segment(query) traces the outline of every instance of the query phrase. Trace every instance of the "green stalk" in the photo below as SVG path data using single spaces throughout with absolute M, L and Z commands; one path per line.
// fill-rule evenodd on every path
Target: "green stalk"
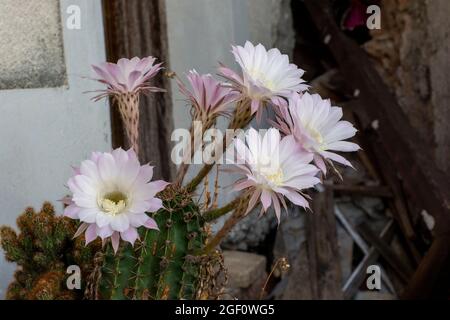
M 217 219 L 235 209 L 239 204 L 242 199 L 242 197 L 238 197 L 224 206 L 220 208 L 214 209 L 208 211 L 203 214 L 203 217 L 206 222 L 210 222 Z
M 226 213 L 224 209 L 228 209 L 233 206 L 234 211 L 230 218 L 227 220 L 223 226 L 216 234 L 207 244 L 203 250 L 202 254 L 209 254 L 222 240 L 230 231 L 246 214 L 250 198 L 250 192 L 244 192 L 241 197 L 237 198 L 228 205 L 224 207 L 217 210 L 223 215 Z M 214 215 L 219 216 L 219 213 L 214 213 Z

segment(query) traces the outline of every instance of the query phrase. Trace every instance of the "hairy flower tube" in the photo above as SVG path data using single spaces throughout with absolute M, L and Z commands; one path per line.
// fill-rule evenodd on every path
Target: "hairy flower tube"
M 314 154 L 314 163 L 321 169 L 323 173 L 326 173 L 326 166 L 324 159 L 331 160 L 347 166 L 352 166 L 350 162 L 343 157 L 331 151 L 352 152 L 360 149 L 359 145 L 343 140 L 353 137 L 357 131 L 350 122 L 341 120 L 343 115 L 342 108 L 331 106 L 330 100 L 324 100 L 317 94 L 313 94 L 305 93 L 301 96 L 295 93 L 290 97 L 288 109 L 281 112 L 282 117 L 278 119 L 278 127 L 287 135 L 293 135 L 303 149 Z
M 141 226 L 151 229 L 158 229 L 156 222 L 145 212 L 154 212 L 162 208 L 162 201 L 154 196 L 169 184 L 161 180 L 151 182 L 153 174 L 153 167 L 146 165 L 141 166 L 133 150 L 125 151 L 119 148 L 110 153 L 102 153 L 94 152 L 89 159 L 83 161 L 80 167 L 75 169 L 75 175 L 69 179 L 67 184 L 72 194 L 70 205 L 65 210 L 64 215 L 73 219 L 79 219 L 82 223 L 75 236 L 85 232 L 86 244 L 100 236 L 103 240 L 110 237 L 115 253 L 118 248 L 120 238 L 133 244 L 138 237 L 137 228 Z
M 269 102 L 275 105 L 285 105 L 285 99 L 289 97 L 292 92 L 300 92 L 306 90 L 308 87 L 302 78 L 304 71 L 295 65 L 290 63 L 287 55 L 281 53 L 278 49 L 274 48 L 268 50 L 261 44 L 255 46 L 247 40 L 244 46 L 232 46 L 232 52 L 236 61 L 240 66 L 242 70 L 242 77 L 230 69 L 224 66 L 219 67 L 219 73 L 231 82 L 233 87 L 240 92 L 246 97 L 251 100 L 251 110 L 252 114 L 257 113 L 257 118 L 261 118 L 262 104 Z
M 260 200 L 262 204 L 261 213 L 267 211 L 272 204 L 279 222 L 280 220 L 281 210 L 280 202 L 287 211 L 285 197 L 295 204 L 304 207 L 309 207 L 308 203 L 301 191 L 312 187 L 321 181 L 315 176 L 319 170 L 310 163 L 313 159 L 313 155 L 303 151 L 292 136 L 281 137 L 279 131 L 274 128 L 269 129 L 264 135 L 260 134 L 254 129 L 250 127 L 245 138 L 246 143 L 239 139 L 235 139 L 234 146 L 236 153 L 236 159 L 232 160 L 237 171 L 246 177 L 236 182 L 234 186 L 234 190 L 252 189 L 252 193 L 247 210 L 248 213 Z

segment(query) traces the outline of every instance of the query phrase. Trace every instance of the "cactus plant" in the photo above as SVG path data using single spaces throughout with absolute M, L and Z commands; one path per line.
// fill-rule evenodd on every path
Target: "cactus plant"
M 260 44 L 255 46 L 247 41 L 244 47 L 234 46 L 232 51 L 243 72 L 241 76 L 222 64 L 218 72 L 227 80 L 226 84 L 214 80 L 211 75 L 200 75 L 193 70 L 188 77 L 192 90 L 188 88 L 177 78 L 181 93 L 187 97 L 193 108 L 192 134 L 182 155 L 183 160 L 173 184 L 160 180 L 153 181 L 153 166 L 139 163 L 139 95 L 143 93 L 165 91 L 154 87 L 149 82 L 161 69 L 153 57 L 121 59 L 116 64 L 110 63 L 94 66 L 99 82 L 107 86 L 93 100 L 109 97 L 118 105 L 131 148 L 125 152 L 121 147 L 109 152 L 93 152 L 90 158 L 81 163 L 67 183 L 73 196 L 67 198 L 64 215 L 81 223 L 55 216 L 51 204 L 46 204 L 38 215 L 30 208 L 18 220 L 20 235 L 6 227 L 0 229 L 7 260 L 17 262 L 21 267 L 8 291 L 8 298 L 25 299 L 72 299 L 81 297 L 80 293 L 64 289 L 65 269 L 69 264 L 78 264 L 82 269 L 85 281 L 84 298 L 101 299 L 205 299 L 217 296 L 223 286 L 220 277 L 224 264 L 217 247 L 226 235 L 244 216 L 261 203 L 261 215 L 272 206 L 280 223 L 282 206 L 287 210 L 286 199 L 299 206 L 308 207 L 305 190 L 321 182 L 319 171 L 326 173 L 327 166 L 334 168 L 332 161 L 351 166 L 346 159 L 330 151 L 356 151 L 358 145 L 342 140 L 353 136 L 356 131 L 349 122 L 341 121 L 342 111 L 316 95 L 297 94 L 307 89 L 301 78 L 303 72 L 276 49 L 267 50 Z M 242 192 L 227 204 L 218 208 L 218 167 L 224 151 L 236 151 L 236 159 L 225 157 L 241 177 L 234 184 L 234 189 Z M 263 137 L 254 129 L 249 130 L 243 142 L 236 136 L 255 118 L 260 119 L 265 107 L 272 107 L 276 114 L 275 128 L 270 128 Z M 202 145 L 207 129 L 214 128 L 218 116 L 230 117 L 227 134 L 209 146 Z M 203 166 L 190 182 L 183 184 L 189 165 L 198 151 L 205 157 Z M 209 238 L 208 223 L 232 211 L 232 214 L 213 238 Z M 209 190 L 208 177 L 213 167 L 217 168 L 213 199 Z M 204 201 L 194 192 L 204 182 Z M 103 250 L 98 250 L 100 245 L 98 237 L 102 238 Z M 85 236 L 72 240 L 72 234 Z M 171 77 L 176 77 L 175 73 L 167 73 Z M 202 125 L 197 129 L 195 121 Z
M 15 272 L 14 281 L 10 284 L 6 295 L 7 299 L 41 299 L 45 300 L 62 299 L 74 299 L 82 297 L 82 290 L 68 290 L 66 286 L 66 270 L 69 265 L 78 265 L 82 272 L 82 276 L 87 276 L 92 270 L 94 253 L 101 248 L 101 242 L 97 242 L 85 247 L 83 237 L 72 239 L 74 233 L 77 228 L 77 223 L 73 220 L 56 215 L 53 206 L 49 203 L 44 203 L 41 211 L 36 213 L 32 208 L 28 208 L 17 219 L 17 224 L 20 232 L 16 233 L 12 228 L 4 226 L 0 228 L 1 245 L 5 252 L 6 261 L 18 263 L 19 269 Z
M 122 242 L 118 252 L 114 255 L 112 244 L 108 245 L 103 256 L 103 262 L 95 285 L 98 289 L 97 295 L 102 299 L 195 299 L 201 257 L 196 256 L 202 247 L 205 236 L 203 229 L 203 221 L 199 213 L 199 209 L 187 192 L 175 187 L 168 187 L 160 195 L 164 203 L 164 208 L 153 214 L 153 218 L 157 221 L 160 231 L 143 228 L 139 228 L 140 238 L 134 247 L 128 243 Z

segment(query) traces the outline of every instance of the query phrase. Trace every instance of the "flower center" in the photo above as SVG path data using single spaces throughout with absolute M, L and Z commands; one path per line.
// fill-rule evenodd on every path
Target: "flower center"
M 268 165 L 270 166 L 260 166 L 259 170 L 261 175 L 268 181 L 277 186 L 281 185 L 283 181 L 284 177 L 283 172 L 281 168 L 277 166 L 277 167 L 272 166 Z
M 309 126 L 306 126 L 306 129 L 310 137 L 316 142 L 318 146 L 317 148 L 323 150 L 325 146 L 323 137 L 319 131 Z
M 104 195 L 99 201 L 99 205 L 102 210 L 107 214 L 112 215 L 114 216 L 123 212 L 123 211 L 126 207 L 127 203 L 127 199 L 126 195 L 119 191 L 114 191 L 116 192 L 111 192 Z
M 273 81 L 267 77 L 265 73 L 264 73 L 259 70 L 255 69 L 250 69 L 252 70 L 248 70 L 248 74 L 250 75 L 252 79 L 256 80 L 261 83 L 264 87 L 272 91 L 274 91 L 275 87 L 275 85 Z
M 275 185 L 279 186 L 283 181 L 284 176 L 282 171 L 281 168 L 279 170 L 274 173 L 273 173 L 266 175 L 266 178 L 270 181 Z

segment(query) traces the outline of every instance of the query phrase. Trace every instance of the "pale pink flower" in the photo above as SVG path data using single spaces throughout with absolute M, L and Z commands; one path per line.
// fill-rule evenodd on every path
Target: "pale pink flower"
M 145 212 L 154 212 L 163 207 L 161 199 L 154 197 L 169 184 L 161 180 L 150 182 L 153 175 L 153 167 L 146 165 L 141 166 L 133 150 L 125 151 L 119 148 L 110 153 L 93 153 L 90 159 L 83 161 L 80 167 L 75 169 L 74 176 L 70 178 L 67 185 L 73 194 L 65 210 L 64 215 L 73 219 L 79 219 L 82 223 L 75 236 L 81 235 L 85 231 L 86 245 L 99 236 L 104 240 L 110 237 L 115 253 L 118 248 L 120 238 L 134 245 L 134 243 L 138 237 L 137 228 L 143 226 L 150 229 L 158 229 L 155 220 L 148 216 Z
M 240 66 L 242 70 L 242 77 L 237 74 L 229 68 L 222 66 L 219 69 L 220 74 L 229 80 L 236 89 L 251 100 L 251 110 L 252 114 L 258 112 L 257 117 L 260 117 L 261 111 L 260 105 L 269 102 L 275 105 L 281 105 L 285 104 L 284 98 L 288 98 L 292 92 L 298 92 L 306 90 L 308 87 L 301 78 L 304 74 L 304 70 L 298 68 L 295 64 L 291 64 L 287 55 L 281 53 L 278 49 L 274 48 L 267 51 L 261 43 L 255 46 L 247 40 L 244 47 L 238 46 L 232 46 L 232 52 L 237 62 Z
M 301 191 L 312 187 L 321 181 L 315 176 L 319 170 L 310 163 L 313 159 L 313 155 L 303 151 L 292 136 L 287 136 L 281 139 L 279 131 L 273 128 L 269 129 L 264 136 L 251 127 L 246 134 L 246 145 L 241 139 L 235 139 L 234 144 L 236 152 L 235 166 L 237 171 L 247 177 L 236 182 L 234 186 L 235 190 L 251 189 L 252 195 L 249 201 L 248 212 L 261 200 L 262 206 L 261 213 L 266 211 L 272 204 L 279 222 L 281 213 L 280 202 L 286 209 L 285 197 L 293 203 L 306 208 L 310 206 Z
M 284 134 L 293 135 L 298 143 L 308 152 L 314 153 L 314 163 L 321 169 L 323 173 L 326 173 L 326 165 L 323 159 L 335 161 L 347 166 L 352 166 L 350 162 L 343 157 L 331 151 L 352 152 L 360 149 L 359 145 L 343 140 L 353 137 L 357 131 L 350 122 L 341 120 L 343 115 L 342 108 L 331 106 L 330 100 L 324 100 L 317 94 L 313 94 L 305 93 L 301 96 L 295 93 L 289 100 L 289 105 L 287 109 L 281 109 L 281 118 L 278 118 L 278 126 Z
M 99 90 L 100 94 L 93 99 L 98 100 L 107 96 L 131 93 L 135 94 L 141 91 L 151 91 L 156 92 L 165 90 L 150 85 L 149 80 L 155 76 L 162 68 L 162 63 L 155 64 L 156 58 L 150 56 L 141 59 L 137 57 L 130 59 L 123 58 L 119 59 L 117 63 L 112 63 L 106 62 L 99 65 L 92 65 L 92 67 L 99 77 L 97 80 L 102 83 L 107 85 L 107 89 L 103 90 Z
M 205 119 L 208 117 L 215 117 L 219 115 L 223 115 L 227 116 L 230 115 L 230 104 L 236 100 L 239 95 L 230 88 L 224 87 L 223 84 L 216 80 L 209 74 L 198 74 L 196 70 L 190 70 L 187 76 L 189 82 L 192 89 L 188 89 L 180 80 L 177 81 L 179 86 L 180 92 L 187 97 L 194 108 L 196 114 L 201 118 L 197 120 Z

